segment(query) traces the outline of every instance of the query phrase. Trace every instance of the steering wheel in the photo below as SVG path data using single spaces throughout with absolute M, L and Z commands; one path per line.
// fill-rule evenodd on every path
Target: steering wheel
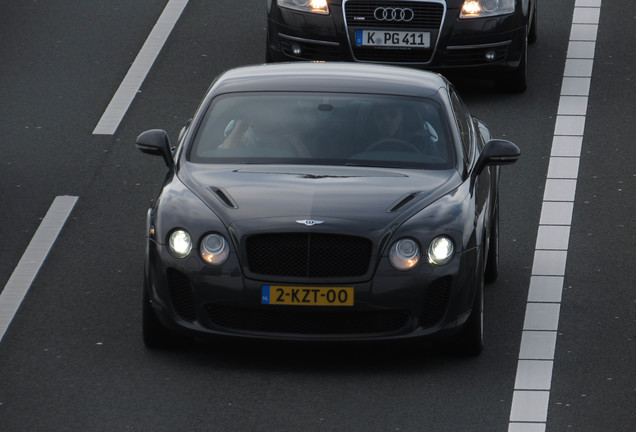
M 405 140 L 398 138 L 385 138 L 378 140 L 370 145 L 365 149 L 365 152 L 377 151 L 377 148 L 383 146 L 397 146 L 399 151 L 404 151 L 412 153 L 420 153 L 420 150 L 416 146 L 409 142 Z

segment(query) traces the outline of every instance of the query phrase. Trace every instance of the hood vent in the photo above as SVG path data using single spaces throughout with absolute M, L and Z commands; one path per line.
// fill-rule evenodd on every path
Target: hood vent
M 236 209 L 239 207 L 238 206 L 231 198 L 228 193 L 221 189 L 216 187 L 211 187 L 209 188 L 218 199 L 227 207 Z
M 416 197 L 419 193 L 411 193 L 403 197 L 389 208 L 388 212 L 390 213 L 395 212 L 400 210 Z

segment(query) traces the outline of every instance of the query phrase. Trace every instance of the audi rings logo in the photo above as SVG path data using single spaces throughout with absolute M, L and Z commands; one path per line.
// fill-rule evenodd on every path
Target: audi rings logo
M 379 7 L 375 9 L 374 14 L 375 19 L 380 21 L 410 22 L 414 17 L 414 11 L 409 8 Z

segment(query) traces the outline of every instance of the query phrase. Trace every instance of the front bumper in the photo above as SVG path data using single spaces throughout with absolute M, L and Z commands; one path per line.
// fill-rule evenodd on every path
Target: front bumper
M 329 15 L 324 16 L 273 7 L 268 18 L 268 61 L 308 60 L 319 61 L 352 61 L 403 65 L 439 71 L 465 70 L 486 71 L 510 71 L 517 68 L 522 58 L 527 28 L 521 12 L 505 16 L 477 19 L 458 19 L 458 9 L 446 9 L 445 3 L 433 2 L 401 2 L 408 6 L 420 5 L 427 17 L 416 24 L 402 23 L 385 23 L 374 21 L 371 10 L 359 10 L 361 5 L 367 6 L 370 2 L 356 2 L 352 0 L 341 6 L 332 6 Z M 397 48 L 356 46 L 356 31 L 365 29 L 383 31 L 422 31 L 430 34 L 430 48 Z
M 181 261 L 170 255 L 164 247 L 149 240 L 146 279 L 152 304 L 159 319 L 166 327 L 178 332 L 201 336 L 219 335 L 243 338 L 316 341 L 350 341 L 395 340 L 413 338 L 435 338 L 454 333 L 459 330 L 469 317 L 476 288 L 476 251 L 465 252 L 443 267 L 422 265 L 410 272 L 398 272 L 391 268 L 385 258 L 381 260 L 371 280 L 345 283 L 300 280 L 294 284 L 285 284 L 270 280 L 249 279 L 244 276 L 236 256 L 232 256 L 221 269 L 204 265 L 196 256 Z M 288 306 L 261 304 L 261 286 L 277 283 L 281 285 L 312 286 L 354 286 L 355 306 Z

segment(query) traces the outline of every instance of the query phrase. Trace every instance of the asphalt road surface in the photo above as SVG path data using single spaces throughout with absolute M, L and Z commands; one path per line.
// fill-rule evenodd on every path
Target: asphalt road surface
M 12 306 L 17 310 L 0 334 L 0 431 L 511 431 L 636 431 L 636 265 L 636 134 L 636 13 L 631 0 L 576 0 L 555 1 L 539 0 L 539 38 L 529 51 L 529 89 L 523 94 L 497 93 L 489 82 L 453 77 L 473 114 L 485 121 L 496 136 L 517 142 L 523 152 L 518 164 L 504 168 L 501 204 L 501 271 L 499 280 L 486 288 L 486 348 L 480 357 L 466 360 L 446 351 L 408 345 L 317 345 L 223 342 L 164 352 L 144 349 L 140 328 L 145 213 L 166 172 L 161 159 L 143 155 L 133 147 L 136 136 L 146 129 L 163 128 L 175 139 L 215 75 L 233 66 L 265 61 L 265 0 L 189 0 L 113 134 L 92 133 L 169 1 L 165 0 L 6 0 L 0 3 L 0 176 L 0 322 Z M 589 61 L 589 76 L 565 81 L 570 65 L 565 62 L 580 49 Z M 548 293 L 537 287 L 548 269 L 561 262 L 565 273 L 547 278 L 559 286 Z M 24 286 L 26 295 L 21 303 L 7 294 L 15 286 Z M 38 228 L 51 228 L 58 222 L 60 233 L 47 236 Z M 50 250 L 38 250 L 45 237 L 51 239 Z M 571 191 L 571 198 L 552 200 L 551 196 Z M 529 346 L 548 354 L 528 356 Z M 28 270 L 39 253 L 42 266 Z M 552 202 L 566 202 L 565 207 L 553 207 Z M 29 270 L 33 281 L 22 283 Z M 553 344 L 531 343 L 548 338 Z

